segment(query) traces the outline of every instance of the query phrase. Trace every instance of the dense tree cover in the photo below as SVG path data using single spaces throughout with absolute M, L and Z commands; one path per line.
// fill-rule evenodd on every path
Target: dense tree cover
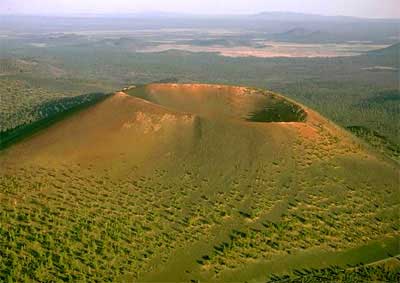
M 398 282 L 400 279 L 400 271 L 399 258 L 393 258 L 394 264 L 393 266 L 387 266 L 383 263 L 380 263 L 372 265 L 361 265 L 353 267 L 345 268 L 337 266 L 333 266 L 322 269 L 308 269 L 296 270 L 291 274 L 277 276 L 279 275 L 271 276 L 267 282 L 272 283 L 286 282 L 295 283 L 310 282 L 308 283 L 329 282 L 341 282 L 345 283 L 364 282 Z

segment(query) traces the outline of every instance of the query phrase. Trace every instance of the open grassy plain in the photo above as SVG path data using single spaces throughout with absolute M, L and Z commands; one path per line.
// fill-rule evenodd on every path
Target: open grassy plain
M 323 275 L 333 280 L 355 276 L 353 271 L 372 267 L 355 267 L 348 269 L 348 265 L 371 264 L 399 254 L 399 215 L 398 164 L 372 151 L 353 136 L 312 110 L 280 95 L 262 89 L 217 85 L 187 84 L 148 84 L 119 92 L 88 108 L 77 112 L 0 153 L 0 240 L 0 280 L 13 282 L 124 281 L 151 282 L 203 281 L 214 282 L 275 281 Z M 399 265 L 391 264 L 360 275 L 363 280 L 382 280 L 398 277 Z M 315 268 L 315 271 L 296 271 L 305 269 Z

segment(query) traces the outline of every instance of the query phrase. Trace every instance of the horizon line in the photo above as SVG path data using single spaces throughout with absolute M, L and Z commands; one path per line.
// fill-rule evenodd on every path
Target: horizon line
M 333 18 L 345 18 L 349 19 L 370 20 L 400 20 L 400 16 L 399 18 L 388 17 L 389 18 L 377 17 L 362 17 L 358 16 L 338 15 L 330 15 L 314 13 L 308 13 L 288 11 L 279 10 L 273 11 L 263 11 L 251 13 L 221 13 L 215 14 L 199 13 L 183 12 L 161 11 L 153 11 L 143 11 L 121 12 L 78 12 L 56 13 L 35 13 L 13 12 L 5 13 L 0 11 L 0 15 L 5 16 L 27 16 L 50 17 L 103 17 L 110 17 L 115 16 L 119 17 L 138 16 L 159 16 L 180 17 L 184 16 L 191 17 L 212 17 L 216 18 L 221 17 L 235 17 L 256 16 L 260 16 L 263 14 L 285 14 L 300 15 L 320 17 Z

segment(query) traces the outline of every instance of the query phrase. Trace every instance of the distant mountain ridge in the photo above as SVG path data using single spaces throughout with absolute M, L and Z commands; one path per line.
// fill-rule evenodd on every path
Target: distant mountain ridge
M 306 13 L 279 11 L 265 11 L 257 13 L 237 14 L 230 13 L 224 14 L 210 14 L 192 13 L 156 11 L 127 12 L 121 13 L 78 13 L 70 14 L 66 13 L 48 14 L 22 14 L 0 13 L 1 16 L 8 17 L 18 16 L 19 17 L 34 17 L 38 16 L 53 17 L 68 17 L 91 18 L 99 17 L 100 18 L 154 18 L 165 19 L 194 18 L 211 18 L 215 19 L 217 18 L 244 19 L 248 18 L 275 21 L 297 21 L 304 22 L 302 21 L 327 22 L 343 22 L 366 21 L 377 21 L 400 22 L 400 18 L 368 18 L 351 16 L 333 15 L 326 15 Z
M 371 20 L 367 18 L 362 18 L 347 16 L 330 16 L 315 14 L 300 13 L 292 12 L 262 12 L 254 15 L 252 17 L 263 18 L 270 20 L 294 21 L 350 21 Z
M 351 17 L 331 16 L 281 12 L 265 12 L 257 14 L 227 15 L 214 15 L 186 14 L 158 12 L 150 12 L 146 13 L 138 13 L 56 16 L 58 15 L 36 16 L 2 16 L 0 23 L 0 29 L 14 32 L 33 33 L 61 33 L 74 33 L 78 31 L 115 31 L 154 30 L 158 32 L 168 29 L 201 29 L 206 30 L 217 29 L 226 30 L 233 29 L 248 33 L 245 37 L 251 36 L 279 41 L 303 43 L 338 43 L 357 42 L 381 44 L 392 44 L 396 42 L 400 20 L 380 19 L 367 19 Z M 52 25 L 46 24 L 51 19 Z
M 335 40 L 335 36 L 331 34 L 331 33 L 327 31 L 317 30 L 312 30 L 301 27 L 296 27 L 285 32 L 273 34 L 271 37 L 272 40 L 287 42 L 298 42 L 302 43 L 319 42 L 329 42 Z

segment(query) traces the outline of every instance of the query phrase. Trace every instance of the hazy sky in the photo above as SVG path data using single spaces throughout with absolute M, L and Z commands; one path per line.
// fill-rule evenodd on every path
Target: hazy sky
M 149 11 L 178 12 L 200 14 L 230 14 L 255 13 L 263 11 L 284 11 L 330 15 L 339 15 L 365 17 L 380 18 L 400 18 L 400 0 L 0 0 L 0 14 L 10 13 L 41 14 L 101 13 L 127 13 Z

